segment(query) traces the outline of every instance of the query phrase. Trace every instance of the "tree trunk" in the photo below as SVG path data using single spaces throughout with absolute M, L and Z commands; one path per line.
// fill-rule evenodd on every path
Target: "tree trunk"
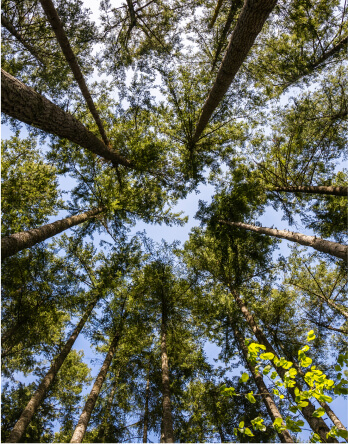
M 2 259 L 9 257 L 26 248 L 31 247 L 72 227 L 80 224 L 88 220 L 104 211 L 104 208 L 97 208 L 87 212 L 65 218 L 49 224 L 47 224 L 37 228 L 23 232 L 16 233 L 1 239 L 1 253 Z
M 254 225 L 237 222 L 232 222 L 223 220 L 219 220 L 220 223 L 233 226 L 279 238 L 298 243 L 302 245 L 309 246 L 321 252 L 327 253 L 338 258 L 346 260 L 348 255 L 348 246 L 313 236 L 305 235 L 300 233 L 264 227 L 259 227 Z
M 230 290 L 246 321 L 260 343 L 266 347 L 266 352 L 272 353 L 278 357 L 277 353 L 266 337 L 261 329 L 256 322 L 244 303 L 239 296 L 238 292 L 230 288 Z M 327 440 L 326 435 L 330 430 L 322 418 L 316 418 L 312 416 L 315 408 L 311 402 L 307 399 L 308 406 L 302 408 L 301 410 L 306 420 L 314 432 L 318 434 L 324 442 L 337 442 L 333 437 Z M 275 369 L 280 377 L 283 379 L 286 372 L 286 370 L 281 367 L 275 366 Z M 296 397 L 293 387 L 288 387 L 287 389 L 294 401 Z M 296 383 L 295 388 L 300 388 Z
M 32 397 L 23 411 L 19 419 L 12 430 L 8 439 L 6 442 L 11 443 L 21 442 L 21 439 L 27 427 L 36 411 L 40 405 L 57 374 L 63 364 L 65 359 L 68 355 L 74 343 L 90 315 L 99 299 L 99 296 L 89 304 L 83 316 L 60 353 L 55 359 L 50 369 L 43 379 Z
M 167 351 L 166 341 L 167 337 L 167 308 L 165 302 L 166 301 L 162 301 L 162 312 L 161 335 L 161 353 L 162 375 L 162 393 L 163 397 L 162 412 L 163 416 L 162 421 L 164 438 L 163 442 L 168 443 L 174 443 L 174 439 L 172 417 L 171 409 L 170 392 L 170 388 L 169 369 Z
M 118 370 L 117 374 L 114 381 L 112 388 L 108 397 L 106 406 L 103 418 L 102 424 L 99 430 L 98 434 L 98 438 L 104 442 L 105 442 L 105 436 L 107 429 L 108 424 L 108 420 L 114 397 L 117 389 L 118 381 L 120 370 Z
M 217 45 L 212 65 L 211 72 L 213 71 L 216 65 L 218 58 L 220 54 L 225 40 L 232 24 L 232 22 L 235 16 L 237 11 L 243 4 L 243 0 L 234 0 L 232 5 L 231 6 L 227 17 L 226 22 Z
M 273 423 L 277 418 L 281 418 L 283 426 L 285 426 L 283 419 L 278 409 L 265 384 L 262 376 L 256 369 L 248 360 L 248 350 L 245 344 L 242 336 L 238 329 L 234 325 L 234 335 L 244 356 L 244 359 L 251 373 L 261 395 L 262 395 L 262 399 L 271 418 Z M 277 432 L 281 442 L 294 442 L 288 430 L 284 430 L 280 432 Z
M 276 187 L 273 191 L 278 191 L 298 193 L 321 194 L 325 195 L 344 196 L 348 197 L 348 187 L 334 186 L 288 186 L 286 187 Z
M 262 27 L 276 4 L 276 0 L 245 0 L 245 2 L 230 40 L 226 53 L 219 70 L 213 86 L 203 107 L 193 138 L 193 143 L 197 143 L 209 120 L 215 110 L 221 101 L 245 59 Z
M 130 28 L 131 26 L 131 30 L 136 24 L 136 16 L 132 0 L 127 0 L 127 4 L 130 16 L 131 21 Z
M 149 373 L 148 375 L 147 382 L 145 392 L 145 399 L 144 418 L 143 437 L 143 443 L 147 443 L 148 424 L 149 408 L 148 406 L 149 402 L 149 394 L 150 384 Z
M 33 57 L 42 65 L 44 66 L 45 64 L 35 48 L 29 43 L 25 40 L 14 26 L 7 18 L 4 14 L 1 14 L 1 23 L 7 30 L 10 34 L 16 38 L 18 42 L 20 42 L 23 47 L 28 50 Z
M 102 141 L 86 128 L 83 124 L 70 114 L 62 110 L 62 109 L 15 78 L 2 69 L 1 72 L 1 87 L 2 91 L 1 100 L 2 111 L 6 114 L 25 123 L 29 124 L 49 133 L 70 141 L 94 153 L 115 165 L 119 164 L 132 169 L 133 165 L 129 160 L 124 158 L 116 151 L 109 149 Z
M 71 47 L 65 32 L 61 21 L 53 4 L 52 0 L 40 0 L 40 2 L 55 34 L 58 42 L 79 86 L 84 98 L 93 117 L 99 129 L 99 131 L 106 146 L 110 148 L 110 144 L 105 132 L 103 125 L 98 112 L 95 106 L 89 91 L 82 73 L 75 55 Z
M 96 379 L 91 391 L 79 420 L 72 437 L 70 443 L 81 443 L 84 437 L 91 415 L 100 392 L 102 386 L 106 376 L 113 357 L 120 338 L 120 332 L 117 332 L 114 337 L 110 345 L 110 347 L 100 371 Z

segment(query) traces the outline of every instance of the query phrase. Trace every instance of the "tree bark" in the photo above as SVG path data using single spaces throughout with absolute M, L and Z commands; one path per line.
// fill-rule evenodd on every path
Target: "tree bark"
M 168 360 L 166 341 L 167 337 L 167 308 L 165 302 L 166 301 L 162 301 L 162 311 L 161 334 L 161 355 L 162 377 L 162 393 L 163 397 L 162 406 L 163 410 L 162 412 L 163 416 L 162 421 L 164 438 L 163 442 L 168 443 L 174 443 L 174 438 L 172 416 L 171 410 L 170 391 L 169 367 Z
M 279 238 L 298 243 L 302 245 L 309 246 L 321 252 L 327 253 L 338 258 L 346 260 L 348 255 L 348 246 L 313 236 L 305 235 L 301 233 L 287 231 L 264 227 L 259 227 L 254 225 L 237 222 L 232 222 L 223 220 L 219 220 L 220 223 L 233 226 Z
M 12 36 L 14 36 L 21 45 L 30 52 L 30 53 L 40 64 L 44 66 L 45 64 L 35 48 L 29 43 L 24 39 L 15 27 L 8 19 L 4 14 L 1 14 L 1 23 L 7 30 Z
M 84 98 L 93 117 L 98 127 L 99 131 L 106 146 L 110 148 L 110 143 L 105 132 L 103 125 L 98 112 L 95 106 L 89 91 L 75 55 L 72 49 L 66 34 L 64 30 L 63 25 L 59 17 L 52 1 L 53 0 L 39 0 L 44 10 L 54 32 L 58 42 L 79 86 Z
M 98 397 L 109 368 L 117 346 L 119 341 L 120 336 L 120 332 L 117 332 L 114 337 L 110 345 L 109 350 L 105 358 L 104 362 L 98 375 L 93 386 L 84 408 L 74 432 L 70 443 L 81 443 L 84 437 L 91 415 Z
M 89 304 L 84 314 L 60 353 L 55 359 L 51 367 L 48 372 L 42 380 L 34 394 L 23 411 L 19 419 L 12 430 L 8 439 L 6 442 L 11 443 L 21 442 L 21 439 L 30 421 L 46 395 L 58 372 L 63 364 L 71 349 L 74 343 L 98 301 L 100 297 L 97 297 Z
M 150 383 L 149 374 L 148 374 L 146 387 L 145 392 L 145 399 L 144 418 L 143 437 L 143 443 L 147 443 L 148 424 L 149 408 L 149 397 Z
M 197 143 L 210 118 L 224 96 L 238 71 L 246 58 L 256 38 L 275 5 L 277 0 L 245 0 L 245 2 L 232 35 L 225 55 L 212 88 L 204 105 L 193 137 L 193 144 Z
M 348 197 L 348 187 L 332 186 L 288 186 L 286 187 L 276 187 L 273 191 L 278 191 L 298 193 L 320 194 L 327 195 L 344 196 Z
M 281 418 L 283 426 L 285 426 L 283 419 L 277 407 L 264 382 L 262 376 L 256 369 L 248 360 L 248 350 L 245 344 L 242 336 L 238 329 L 234 326 L 233 328 L 235 337 L 244 357 L 244 359 L 251 373 L 261 395 L 262 395 L 262 399 L 271 418 L 273 423 L 277 418 Z M 277 433 L 281 442 L 294 442 L 288 430 L 287 429 Z
M 239 7 L 243 6 L 243 0 L 234 0 L 233 3 L 230 8 L 226 21 L 225 25 L 222 32 L 215 52 L 214 59 L 212 65 L 211 72 L 213 71 L 215 67 L 221 52 L 223 45 L 224 42 L 232 24 L 234 18 Z
M 104 211 L 104 208 L 97 208 L 87 212 L 65 218 L 49 224 L 47 224 L 37 228 L 23 232 L 16 233 L 1 239 L 1 253 L 2 259 L 9 257 L 26 248 L 31 247 L 72 227 L 80 224 L 88 220 Z
M 1 91 L 2 89 L 1 101 L 2 111 L 6 114 L 25 123 L 36 127 L 49 133 L 68 140 L 94 153 L 115 165 L 122 165 L 129 168 L 133 168 L 133 164 L 127 159 L 120 155 L 117 151 L 109 149 L 102 141 L 86 128 L 83 124 L 70 114 L 64 111 L 59 107 L 2 69 L 1 72 Z
M 270 343 L 261 329 L 255 321 L 245 304 L 241 299 L 237 291 L 230 287 L 230 290 L 246 321 L 256 337 L 259 343 L 260 343 L 266 347 L 266 352 L 274 353 L 274 356 L 279 357 L 276 351 Z M 306 420 L 314 432 L 320 436 L 323 442 L 338 442 L 333 437 L 327 440 L 326 435 L 329 431 L 328 427 L 321 417 L 317 418 L 313 417 L 312 415 L 315 410 L 315 408 L 311 402 L 307 399 L 308 406 L 302 408 L 301 410 Z M 275 369 L 280 377 L 283 379 L 286 372 L 286 370 L 281 367 L 275 366 Z M 293 387 L 288 387 L 287 389 L 294 401 L 296 397 Z M 297 383 L 295 386 L 300 390 Z

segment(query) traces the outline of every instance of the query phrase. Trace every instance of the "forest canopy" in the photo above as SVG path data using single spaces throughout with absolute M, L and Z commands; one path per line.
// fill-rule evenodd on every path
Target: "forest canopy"
M 347 405 L 348 386 L 347 221 L 348 173 L 345 167 L 348 129 L 347 65 L 348 25 L 347 0 L 100 0 L 93 15 L 86 0 L 2 0 L 1 106 L 2 110 L 2 339 L 2 442 L 70 442 L 74 443 L 137 442 L 348 442 Z M 190 215 L 191 228 L 183 243 L 161 238 L 160 226 L 169 227 L 174 236 L 186 227 Z M 181 208 L 197 193 L 197 208 L 186 214 Z M 151 238 L 142 227 L 158 227 L 158 237 Z

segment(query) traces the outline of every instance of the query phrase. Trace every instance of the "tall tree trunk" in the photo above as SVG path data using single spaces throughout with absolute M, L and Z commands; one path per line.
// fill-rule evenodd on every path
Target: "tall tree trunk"
M 109 149 L 102 141 L 86 128 L 83 124 L 70 114 L 64 111 L 59 107 L 29 87 L 25 85 L 17 79 L 1 69 L 1 91 L 2 89 L 1 101 L 2 111 L 6 114 L 25 123 L 29 124 L 49 133 L 70 141 L 94 153 L 115 165 L 119 164 L 129 168 L 133 168 L 133 164 L 127 159 L 122 156 L 115 150 Z
M 289 358 L 289 355 L 285 349 L 285 348 L 282 343 L 278 340 L 274 331 L 270 331 L 273 337 L 275 342 L 279 347 L 282 351 L 287 359 L 293 363 L 294 367 L 302 378 L 307 386 L 311 388 L 305 380 L 304 378 L 305 374 L 296 361 L 291 355 Z M 347 430 L 344 426 L 340 420 L 327 403 L 319 401 L 318 401 L 320 405 L 324 408 L 326 413 L 330 419 L 337 428 L 342 430 L 347 431 Z M 344 438 L 347 442 L 348 442 L 348 438 Z
M 164 441 L 162 442 L 169 443 L 174 443 L 174 438 L 172 416 L 171 410 L 170 391 L 170 387 L 169 368 L 167 350 L 166 342 L 167 338 L 167 309 L 165 301 L 162 301 L 162 311 L 161 334 L 161 355 L 162 377 L 162 393 L 163 397 L 162 412 L 163 416 L 162 421 L 163 427 Z
M 72 437 L 70 443 L 81 443 L 84 437 L 90 418 L 101 389 L 109 368 L 117 346 L 119 341 L 120 335 L 120 330 L 115 335 L 110 345 L 109 350 L 105 358 L 104 362 L 98 375 L 93 386 L 77 425 L 75 429 Z
M 16 38 L 18 42 L 20 42 L 23 47 L 28 50 L 33 57 L 42 65 L 44 66 L 45 64 L 42 59 L 40 55 L 38 53 L 36 48 L 35 48 L 28 42 L 24 39 L 15 27 L 8 19 L 4 14 L 1 14 L 1 24 L 6 28 L 8 32 Z
M 42 401 L 46 395 L 57 374 L 69 353 L 74 343 L 98 301 L 100 297 L 97 297 L 89 304 L 83 316 L 76 327 L 60 353 L 55 359 L 51 367 L 48 372 L 42 380 L 34 394 L 23 411 L 19 419 L 12 430 L 8 439 L 6 442 L 11 443 L 20 442 L 25 430 Z
M 266 347 L 266 352 L 272 353 L 276 356 L 278 356 L 276 351 L 270 343 L 261 329 L 255 321 L 245 304 L 241 299 L 237 291 L 230 287 L 230 290 L 246 321 L 256 337 L 259 343 L 260 343 Z M 327 440 L 326 435 L 330 430 L 322 418 L 316 418 L 312 416 L 315 408 L 311 402 L 308 400 L 308 406 L 301 408 L 303 415 L 314 432 L 318 434 L 324 442 L 337 442 L 333 437 Z M 275 366 L 275 369 L 281 378 L 284 379 L 286 370 L 281 367 Z M 296 396 L 293 388 L 286 388 L 294 401 Z M 296 383 L 295 388 L 300 388 Z
M 112 405 L 117 388 L 118 384 L 118 380 L 120 371 L 119 369 L 116 375 L 114 382 L 112 386 L 112 388 L 107 399 L 107 402 L 103 418 L 102 424 L 99 430 L 98 434 L 98 438 L 104 442 L 105 442 L 105 435 L 107 431 L 108 425 L 108 418 L 109 418 Z
M 145 392 L 145 398 L 144 417 L 143 437 L 143 443 L 147 443 L 148 424 L 149 410 L 149 396 L 150 384 L 150 380 L 149 371 L 148 374 Z
M 242 352 L 245 361 L 251 373 L 261 395 L 262 395 L 262 399 L 271 418 L 273 423 L 277 418 L 281 418 L 284 426 L 285 424 L 281 415 L 263 380 L 262 376 L 254 366 L 248 360 L 248 350 L 245 344 L 242 336 L 238 329 L 234 325 L 233 329 L 236 340 Z M 287 429 L 280 432 L 277 432 L 281 442 L 294 442 L 288 430 Z M 234 324 L 231 322 L 232 326 Z
M 88 220 L 104 211 L 104 208 L 97 208 L 87 212 L 65 218 L 49 224 L 47 224 L 37 228 L 23 232 L 16 233 L 1 239 L 1 255 L 3 259 L 9 257 L 26 248 L 31 247 L 72 227 L 80 224 Z
M 132 0 L 127 0 L 127 4 L 130 16 L 131 21 L 130 28 L 132 29 L 136 24 L 136 14 L 134 9 L 133 2 Z
M 40 0 L 40 2 L 55 34 L 58 42 L 67 61 L 72 71 L 81 91 L 90 111 L 98 127 L 99 131 L 106 146 L 110 148 L 110 144 L 105 132 L 103 125 L 98 112 L 95 106 L 78 63 L 77 59 L 72 49 L 66 34 L 64 30 L 63 25 L 59 17 L 52 1 L 53 0 Z
M 226 53 L 219 70 L 213 86 L 203 107 L 193 138 L 193 143 L 196 143 L 199 139 L 213 113 L 221 101 L 245 59 L 262 27 L 276 4 L 276 0 L 245 0 L 245 2 L 230 40 Z
M 287 231 L 264 227 L 259 227 L 254 225 L 237 222 L 232 222 L 223 220 L 219 220 L 220 223 L 241 228 L 263 234 L 279 238 L 298 243 L 302 245 L 309 246 L 321 252 L 327 253 L 338 258 L 346 260 L 348 255 L 348 246 L 313 236 L 305 235 L 301 233 Z
M 243 5 L 243 0 L 233 0 L 233 1 L 228 14 L 225 25 L 222 31 L 221 36 L 218 42 L 214 57 L 214 59 L 212 65 L 211 72 L 213 71 L 215 67 L 219 57 L 225 40 L 232 24 L 234 18 L 238 9 Z
M 327 195 L 344 196 L 348 197 L 348 187 L 334 186 L 286 186 L 282 187 L 278 187 L 274 188 L 274 191 L 278 191 L 298 193 L 320 194 Z

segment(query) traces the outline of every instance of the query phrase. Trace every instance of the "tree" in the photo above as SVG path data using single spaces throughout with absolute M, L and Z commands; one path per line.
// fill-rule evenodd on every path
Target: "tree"
M 348 434 L 331 401 L 347 395 L 347 315 L 345 289 L 347 171 L 341 168 L 347 142 L 347 100 L 346 87 L 347 7 L 337 0 L 239 1 L 123 0 L 118 6 L 107 0 L 100 1 L 100 19 L 96 25 L 81 0 L 4 0 L 2 14 L 2 102 L 5 125 L 15 134 L 3 143 L 3 195 L 2 356 L 5 381 L 3 431 L 5 440 L 31 442 L 116 442 L 157 441 L 290 442 L 302 440 L 335 442 Z M 210 202 L 200 202 L 197 217 L 202 227 L 193 227 L 187 243 L 181 250 L 178 242 L 157 244 L 143 234 L 134 235 L 139 222 L 183 226 L 188 219 L 174 207 L 204 183 L 216 188 Z M 274 230 L 271 222 L 255 222 L 270 216 L 272 208 L 282 217 L 284 230 Z M 283 238 L 294 241 L 291 253 L 277 252 Z M 313 431 L 310 439 L 302 433 L 305 419 Z M 319 248 L 304 253 L 300 242 Z M 96 380 L 88 375 L 94 369 Z

